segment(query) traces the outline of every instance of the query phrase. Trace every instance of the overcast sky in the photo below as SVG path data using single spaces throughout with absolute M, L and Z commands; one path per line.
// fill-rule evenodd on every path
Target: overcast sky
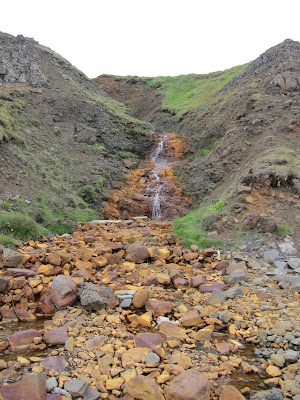
M 288 38 L 299 41 L 300 37 L 300 27 L 299 20 L 300 4 L 299 0 L 162 0 L 16 0 L 2 1 L 1 10 L 0 30 L 15 35 L 20 34 L 31 37 L 60 54 L 87 75 L 92 78 L 104 73 L 122 75 L 156 76 L 163 75 L 175 75 L 191 73 L 204 73 L 221 70 L 253 60 L 266 50 Z

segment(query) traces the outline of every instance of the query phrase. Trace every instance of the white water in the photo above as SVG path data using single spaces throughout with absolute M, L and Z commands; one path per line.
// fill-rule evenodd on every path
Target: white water
M 155 186 L 154 190 L 150 188 L 150 185 L 148 185 L 147 191 L 151 190 L 154 195 L 152 210 L 152 219 L 155 220 L 161 218 L 162 218 L 161 207 L 160 195 L 161 187 L 161 183 L 159 175 L 155 171 L 157 167 L 156 163 L 159 156 L 162 153 L 164 145 L 165 140 L 169 137 L 165 134 L 160 140 L 156 148 L 153 152 L 150 157 L 151 163 L 152 161 L 155 165 L 152 171 L 152 174 L 155 178 Z

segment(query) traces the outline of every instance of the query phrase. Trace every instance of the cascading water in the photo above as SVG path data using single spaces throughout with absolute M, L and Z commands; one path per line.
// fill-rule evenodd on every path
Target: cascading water
M 161 187 L 161 182 L 159 176 L 155 171 L 157 166 L 155 165 L 151 175 L 153 175 L 155 179 L 155 186 L 154 191 L 152 188 L 152 193 L 154 193 L 152 211 L 152 219 L 155 220 L 161 218 L 162 218 L 161 207 L 160 195 Z M 163 151 L 164 143 L 168 137 L 169 136 L 165 134 L 160 140 L 158 144 L 156 149 L 153 152 L 150 157 L 151 162 L 156 163 L 159 156 L 162 152 Z M 149 185 L 148 188 L 150 187 Z

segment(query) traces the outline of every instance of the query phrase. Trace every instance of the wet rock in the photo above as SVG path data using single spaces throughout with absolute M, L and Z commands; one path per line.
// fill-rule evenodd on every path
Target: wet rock
M 9 336 L 8 340 L 9 340 L 11 350 L 14 351 L 19 351 L 27 349 L 34 341 L 35 338 L 40 338 L 42 337 L 41 333 L 38 330 L 30 329 L 28 330 L 19 331 Z
M 46 358 L 41 362 L 42 367 L 46 370 L 54 370 L 59 373 L 63 372 L 64 371 L 68 368 L 69 365 L 65 358 L 61 356 L 50 356 Z
M 226 385 L 222 387 L 220 395 L 219 400 L 245 400 L 245 398 L 234 386 L 230 385 Z
M 127 259 L 132 262 L 140 264 L 141 263 L 146 262 L 144 261 L 150 257 L 150 254 L 147 248 L 143 246 L 134 244 L 136 245 L 132 245 L 128 246 L 127 251 Z
M 211 305 L 213 305 L 222 304 L 226 299 L 226 293 L 221 290 L 217 289 L 216 291 L 215 289 L 207 300 L 206 302 Z
M 63 327 L 58 327 L 45 332 L 44 337 L 44 341 L 48 344 L 54 344 L 52 345 L 61 344 L 65 344 L 65 343 L 69 337 L 67 328 Z
M 161 300 L 161 301 L 153 299 L 151 299 L 147 301 L 145 305 L 147 311 L 151 311 L 155 314 L 154 315 L 158 316 L 162 315 L 162 316 L 171 312 L 173 304 L 170 302 Z
M 164 389 L 164 392 L 167 400 L 209 400 L 210 396 L 210 390 L 209 381 L 195 369 L 191 369 L 179 375 L 173 380 L 171 384 Z
M 147 289 L 142 289 L 138 291 L 136 291 L 138 292 L 134 295 L 132 303 L 135 308 L 140 308 L 144 306 L 148 300 L 149 299 L 150 291 Z
M 83 287 L 80 295 L 80 299 L 81 305 L 85 308 L 89 310 L 97 310 L 102 309 L 107 307 L 112 308 L 116 307 L 119 303 L 119 302 L 113 291 L 109 288 L 104 286 L 98 286 L 92 283 L 85 283 Z
M 26 400 L 46 400 L 46 374 L 36 373 L 26 375 L 20 382 L 7 385 L 3 385 L 0 390 L 3 400 L 15 400 L 19 399 Z
M 163 397 L 162 391 L 160 387 L 155 380 L 141 375 L 137 375 L 127 381 L 124 388 L 124 392 L 131 396 L 133 399 L 142 400 L 164 400 L 164 395 Z
M 18 267 L 24 264 L 26 259 L 23 254 L 11 249 L 4 248 L 3 253 L 3 266 L 6 267 L 10 267 L 15 268 L 13 267 Z
M 229 275 L 225 277 L 225 282 L 228 283 L 232 284 L 233 283 L 237 283 L 248 280 L 247 279 L 247 276 L 245 272 L 241 269 L 237 269 Z
M 282 390 L 274 388 L 273 389 L 259 392 L 254 395 L 250 397 L 250 400 L 283 400 L 284 398 Z
M 161 335 L 152 333 L 138 333 L 135 337 L 135 343 L 136 347 L 147 347 L 153 350 L 158 347 L 161 347 L 162 343 L 162 339 Z
M 51 300 L 55 304 L 56 308 L 60 310 L 66 308 L 71 305 L 76 301 L 77 297 L 77 289 L 75 284 L 71 277 L 66 275 L 59 275 L 54 278 L 50 291 Z

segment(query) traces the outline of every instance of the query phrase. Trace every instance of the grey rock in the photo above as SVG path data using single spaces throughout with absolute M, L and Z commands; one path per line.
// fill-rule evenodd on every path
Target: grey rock
M 280 261 L 276 260 L 274 264 L 279 270 L 283 270 L 287 268 L 288 264 L 286 261 Z
M 102 309 L 108 307 L 113 308 L 117 306 L 119 302 L 113 291 L 111 289 L 104 286 L 99 286 L 92 283 L 84 283 L 80 296 L 81 305 L 85 308 L 89 310 L 97 310 Z
M 2 293 L 6 291 L 8 287 L 9 281 L 7 279 L 0 277 L 0 293 Z
M 261 341 L 265 341 L 267 340 L 267 336 L 268 336 L 266 331 L 260 330 L 259 329 L 258 336 L 259 340 Z
M 287 243 L 283 243 L 279 244 L 279 247 L 282 252 L 289 255 L 292 255 L 297 253 L 297 249 L 295 248 L 291 242 Z
M 51 377 L 46 380 L 46 388 L 47 392 L 52 392 L 57 386 L 58 388 L 58 382 L 56 378 L 55 377 Z
M 151 352 L 152 353 L 147 354 L 145 358 L 146 365 L 151 368 L 153 367 L 157 367 L 159 365 L 160 361 L 160 357 L 155 353 Z
M 5 248 L 4 247 L 3 254 L 3 266 L 6 267 L 18 267 L 24 264 L 25 259 L 23 255 L 23 254 L 20 253 L 11 249 Z
M 230 321 L 231 317 L 231 315 L 229 311 L 227 310 L 225 311 L 220 313 L 218 318 L 224 323 L 228 323 Z
M 211 305 L 214 305 L 223 303 L 226 299 L 226 295 L 222 290 L 218 289 L 215 289 L 207 300 L 207 303 Z
M 250 397 L 250 400 L 282 400 L 284 399 L 283 392 L 281 389 L 277 389 L 273 388 L 274 389 L 259 392 L 254 395 Z
M 294 363 L 298 361 L 299 357 L 299 352 L 298 352 L 290 349 L 286 351 L 284 355 L 285 355 L 285 357 L 286 361 L 290 363 Z
M 244 296 L 244 294 L 240 286 L 238 285 L 236 285 L 225 291 L 225 293 L 227 297 L 232 299 L 238 296 Z
M 290 288 L 291 291 L 294 292 L 300 293 L 300 283 L 295 283 L 297 284 L 292 285 Z
M 71 395 L 75 397 L 79 397 L 79 396 L 83 397 L 86 391 L 87 391 L 88 385 L 87 383 L 79 379 L 72 379 L 74 380 L 66 381 L 64 384 L 64 389 L 68 391 Z
M 272 354 L 271 356 L 271 360 L 275 365 L 279 367 L 283 367 L 285 363 L 285 358 L 283 354 L 281 354 L 275 353 L 277 354 Z
M 261 311 L 265 311 L 270 310 L 271 307 L 268 305 L 262 305 L 260 308 Z
M 279 258 L 279 251 L 275 249 L 271 249 L 273 250 L 266 250 L 263 255 L 264 260 L 265 262 L 274 263 L 277 258 Z
M 70 399 L 72 399 L 72 395 L 70 393 L 63 389 L 58 387 L 57 387 L 52 391 L 55 393 L 59 394 L 63 396 L 65 396 Z
M 294 396 L 293 395 L 292 400 L 300 400 L 300 394 L 298 394 Z
M 238 269 L 234 271 L 229 275 L 225 277 L 225 282 L 228 283 L 237 283 L 248 280 L 247 279 L 247 276 L 245 272 L 241 269 Z
M 132 298 L 126 298 L 120 303 L 120 307 L 123 309 L 127 309 L 131 306 L 132 302 Z
M 300 259 L 295 257 L 293 257 L 288 260 L 288 266 L 293 269 L 295 270 L 300 267 Z

